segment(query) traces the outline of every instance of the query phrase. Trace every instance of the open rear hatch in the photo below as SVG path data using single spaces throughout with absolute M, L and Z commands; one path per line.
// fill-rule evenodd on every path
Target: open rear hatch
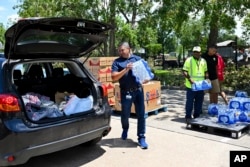
M 93 50 L 106 40 L 107 36 L 107 31 L 111 29 L 110 25 L 96 21 L 92 21 L 83 19 L 67 18 L 44 18 L 39 19 L 27 19 L 21 20 L 6 31 L 5 36 L 6 41 L 5 44 L 5 49 L 4 53 L 6 58 L 11 59 L 25 59 L 48 58 L 77 58 L 81 57 L 85 55 Z
M 18 61 L 23 64 L 23 69 L 12 69 L 14 87 L 17 88 L 17 92 L 22 98 L 29 119 L 33 121 L 43 122 L 52 121 L 44 118 L 60 119 L 79 114 L 84 114 L 92 111 L 94 102 L 97 102 L 99 87 L 98 89 L 81 65 L 71 60 L 73 58 L 77 58 L 82 57 L 94 50 L 106 40 L 108 30 L 112 28 L 110 25 L 96 21 L 92 21 L 84 19 L 66 18 L 42 18 L 40 19 L 27 19 L 21 20 L 7 30 L 5 34 L 5 46 L 4 55 L 8 62 L 10 68 L 14 66 L 9 64 L 9 63 Z M 71 62 L 74 73 L 69 74 L 58 77 L 53 76 L 54 65 L 46 66 L 52 59 L 56 62 L 60 61 Z M 64 65 L 60 64 L 59 67 L 67 67 L 67 64 Z M 63 89 L 59 90 L 57 89 L 63 84 Z M 21 75 L 21 78 L 16 79 L 16 75 Z M 61 99 L 59 104 L 56 100 L 57 98 Z M 20 73 L 21 70 L 21 74 L 14 74 L 16 73 Z M 45 65 L 43 67 L 43 60 Z

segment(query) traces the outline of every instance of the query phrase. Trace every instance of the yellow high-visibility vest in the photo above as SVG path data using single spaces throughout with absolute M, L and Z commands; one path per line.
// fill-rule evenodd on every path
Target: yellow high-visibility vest
M 183 69 L 185 71 L 187 71 L 190 77 L 193 81 L 201 81 L 205 79 L 205 73 L 207 70 L 207 64 L 205 59 L 203 58 L 199 58 L 199 60 L 195 59 L 192 55 L 192 57 L 187 58 L 184 64 Z M 186 77 L 185 81 L 185 85 L 187 88 L 191 88 L 191 84 L 190 82 Z

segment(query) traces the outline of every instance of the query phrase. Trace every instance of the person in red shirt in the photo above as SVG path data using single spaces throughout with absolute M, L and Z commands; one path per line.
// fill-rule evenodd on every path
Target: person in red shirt
M 227 97 L 225 93 L 222 89 L 222 85 L 224 81 L 224 76 L 225 70 L 224 72 L 225 66 L 225 65 L 224 61 L 222 57 L 219 53 L 216 54 L 218 58 L 217 70 L 217 74 L 219 82 L 220 87 L 220 91 L 219 95 L 221 96 L 227 105 L 228 105 L 228 101 Z

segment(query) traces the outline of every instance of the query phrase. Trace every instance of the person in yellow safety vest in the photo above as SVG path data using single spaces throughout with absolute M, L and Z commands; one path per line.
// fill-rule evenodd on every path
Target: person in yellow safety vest
M 195 118 L 199 117 L 202 112 L 202 106 L 204 99 L 204 92 L 203 90 L 197 91 L 193 91 L 192 88 L 192 84 L 196 82 L 197 81 L 201 81 L 205 79 L 208 79 L 207 64 L 206 60 L 202 58 L 201 57 L 201 49 L 198 45 L 193 48 L 193 56 L 187 58 L 184 64 L 182 71 L 185 78 L 186 94 L 185 115 L 186 122 L 187 124 L 191 121 L 193 108 L 194 108 L 193 117 L 194 118 Z

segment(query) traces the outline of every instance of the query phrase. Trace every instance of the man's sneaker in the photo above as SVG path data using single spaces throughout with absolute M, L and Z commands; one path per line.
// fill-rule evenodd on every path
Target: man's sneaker
M 146 143 L 145 138 L 139 138 L 138 142 L 139 146 L 143 149 L 147 149 L 148 148 L 148 144 Z
M 190 124 L 190 123 L 192 120 L 192 118 L 186 118 L 186 124 Z
M 124 141 L 125 139 L 126 141 L 127 137 L 128 130 L 123 130 L 121 137 Z

